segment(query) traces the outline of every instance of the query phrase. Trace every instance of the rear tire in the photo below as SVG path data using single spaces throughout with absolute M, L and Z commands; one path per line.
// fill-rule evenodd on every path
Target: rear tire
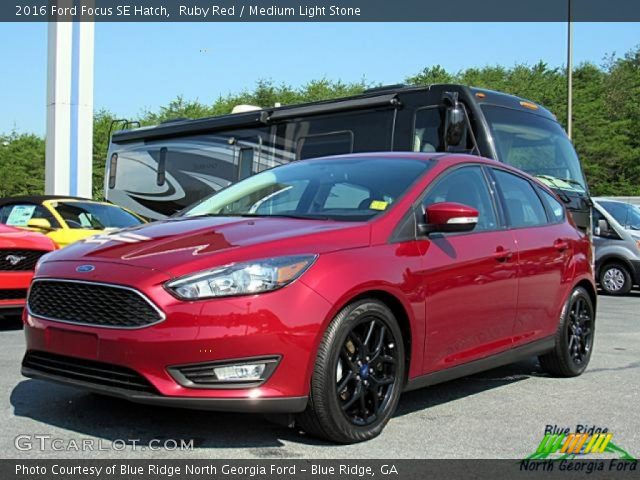
M 332 321 L 325 333 L 319 348 L 311 383 L 309 404 L 305 412 L 297 416 L 296 423 L 302 430 L 313 436 L 344 444 L 366 441 L 379 435 L 395 411 L 404 382 L 405 362 L 404 348 L 401 331 L 391 310 L 382 302 L 372 299 L 364 299 L 346 306 Z
M 563 309 L 555 339 L 554 349 L 549 353 L 539 357 L 540 363 L 543 369 L 552 374 L 562 377 L 574 377 L 583 373 L 589 362 L 593 348 L 595 328 L 595 310 L 589 293 L 582 287 L 576 287 L 569 297 Z
M 604 265 L 600 270 L 599 283 L 604 292 L 608 295 L 625 295 L 629 293 L 633 285 L 631 274 L 626 266 L 620 263 L 615 262 Z

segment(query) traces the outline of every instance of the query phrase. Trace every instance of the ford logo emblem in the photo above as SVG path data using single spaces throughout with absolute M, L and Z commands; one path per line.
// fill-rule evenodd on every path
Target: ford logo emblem
M 83 273 L 90 272 L 94 270 L 95 270 L 95 266 L 91 265 L 81 265 L 76 268 L 76 272 Z

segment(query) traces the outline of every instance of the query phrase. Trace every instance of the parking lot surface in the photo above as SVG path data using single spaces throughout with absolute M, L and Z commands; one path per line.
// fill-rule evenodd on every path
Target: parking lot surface
M 546 424 L 574 429 L 577 424 L 608 428 L 616 444 L 635 456 L 640 454 L 640 293 L 623 298 L 599 297 L 595 348 L 589 369 L 580 378 L 560 379 L 547 376 L 534 359 L 451 382 L 405 394 L 401 400 L 398 411 L 380 437 L 368 442 L 347 446 L 336 446 L 307 437 L 294 430 L 268 422 L 262 416 L 180 410 L 134 404 L 22 377 L 19 370 L 25 346 L 19 323 L 4 321 L 0 328 L 0 395 L 3 401 L 0 416 L 0 451 L 3 458 L 258 458 L 522 458 L 534 452 L 543 436 Z M 193 449 L 175 450 L 184 441 L 185 445 L 193 444 Z M 16 448 L 17 436 L 21 449 Z

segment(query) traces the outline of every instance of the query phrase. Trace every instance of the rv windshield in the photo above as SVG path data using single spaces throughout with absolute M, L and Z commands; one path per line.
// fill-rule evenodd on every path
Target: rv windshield
M 186 210 L 179 216 L 271 216 L 344 221 L 366 221 L 388 210 L 433 164 L 429 161 L 396 158 L 346 157 L 339 159 L 300 161 L 257 174 L 227 188 Z
M 535 114 L 497 106 L 483 105 L 482 109 L 488 121 L 498 154 L 500 160 L 516 167 L 536 177 L 552 188 L 585 193 L 586 184 L 579 160 L 571 143 L 560 125 L 556 122 Z

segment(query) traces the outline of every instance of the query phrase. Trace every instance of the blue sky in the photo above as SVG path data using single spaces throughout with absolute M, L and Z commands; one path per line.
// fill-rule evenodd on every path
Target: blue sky
M 553 66 L 564 66 L 566 55 L 566 23 L 537 24 L 525 23 L 353 24 L 308 23 L 304 24 L 199 23 L 195 24 L 175 23 L 97 23 L 96 28 L 95 80 L 95 109 L 106 108 L 121 117 L 134 118 L 145 109 L 155 109 L 181 94 L 188 98 L 208 102 L 214 101 L 219 95 L 251 88 L 258 79 L 270 79 L 296 86 L 321 77 L 351 81 L 365 79 L 372 82 L 397 83 L 427 66 L 439 64 L 452 71 L 474 66 L 499 64 L 509 66 L 519 63 L 532 64 L 542 60 Z M 43 134 L 45 130 L 47 24 L 4 24 L 0 25 L 0 57 L 3 66 L 0 72 L 0 134 L 13 131 Z M 579 23 L 575 25 L 575 62 L 591 61 L 601 65 L 604 56 L 614 52 L 620 55 L 640 44 L 640 23 L 601 24 Z

